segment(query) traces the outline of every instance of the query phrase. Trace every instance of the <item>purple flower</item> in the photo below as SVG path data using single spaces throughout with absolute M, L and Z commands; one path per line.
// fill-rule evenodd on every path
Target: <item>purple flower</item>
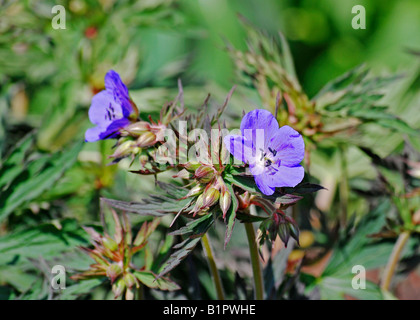
M 261 109 L 257 109 L 246 114 L 241 123 L 241 135 L 227 135 L 224 139 L 224 143 L 231 154 L 237 159 L 248 164 L 251 172 L 259 189 L 266 195 L 270 195 L 274 193 L 276 187 L 293 187 L 302 181 L 304 174 L 304 169 L 300 164 L 304 157 L 305 148 L 302 136 L 296 131 L 287 125 L 280 128 L 275 118 L 269 111 Z
M 105 89 L 97 94 L 92 99 L 92 103 L 89 110 L 89 119 L 97 127 L 89 128 L 85 134 L 85 142 L 91 142 L 106 139 L 114 138 L 118 136 L 121 129 L 131 123 L 130 117 L 135 111 L 129 97 L 127 88 L 121 80 L 119 74 L 111 69 L 105 76 Z

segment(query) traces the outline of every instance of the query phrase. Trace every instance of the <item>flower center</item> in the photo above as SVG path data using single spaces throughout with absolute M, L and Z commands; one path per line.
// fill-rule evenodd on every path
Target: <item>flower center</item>
M 270 154 L 275 157 L 277 153 L 277 151 L 272 149 L 269 146 L 268 151 L 269 149 L 269 153 L 264 151 L 263 149 L 260 149 L 261 153 L 260 160 L 261 163 L 263 163 L 265 168 L 270 167 L 273 163 L 274 162 L 272 158 L 271 156 L 270 158 Z M 266 155 L 269 154 L 268 156 Z

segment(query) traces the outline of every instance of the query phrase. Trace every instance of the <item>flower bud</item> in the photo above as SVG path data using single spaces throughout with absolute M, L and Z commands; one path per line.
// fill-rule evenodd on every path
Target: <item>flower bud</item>
M 200 184 L 198 184 L 192 188 L 185 197 L 185 198 L 194 196 L 198 195 L 203 192 L 204 188 L 204 186 Z
M 139 156 L 139 161 L 142 167 L 144 167 L 147 163 L 149 159 L 149 157 L 147 155 L 143 154 Z
M 286 223 L 280 223 L 278 230 L 278 233 L 286 248 L 290 237 L 290 232 L 289 225 Z
M 200 166 L 200 164 L 185 163 L 187 164 L 183 165 L 185 169 L 191 172 L 195 172 Z
M 125 283 L 128 288 L 132 288 L 135 284 L 137 287 L 137 281 L 133 274 L 129 273 L 126 273 L 123 278 Z
M 111 282 L 112 284 L 118 276 L 122 273 L 122 269 L 119 264 L 115 263 L 113 263 L 107 268 L 106 273 L 109 278 L 110 278 Z
M 195 172 L 195 173 L 194 177 L 199 180 L 200 183 L 207 183 L 211 181 L 214 177 L 215 176 L 215 172 L 213 168 L 212 167 L 203 165 L 204 166 L 200 166 Z
M 127 156 L 131 154 L 137 150 L 136 144 L 135 141 L 130 140 L 124 142 L 116 148 L 115 152 L 109 157 L 114 158 L 119 158 Z
M 195 215 L 203 206 L 203 198 L 204 198 L 203 194 L 202 194 L 198 196 L 195 203 L 194 207 L 191 212 L 193 213 L 193 216 L 195 216 Z
M 177 174 L 172 177 L 174 178 L 189 179 L 191 178 L 191 174 L 185 169 L 181 169 L 183 170 L 180 170 Z
M 220 192 L 216 189 L 212 187 L 205 191 L 203 199 L 203 207 L 210 207 L 215 204 L 218 200 L 220 195 Z
M 251 202 L 251 197 L 249 192 L 247 191 L 242 194 L 243 195 L 238 195 L 237 197 L 239 204 L 239 205 L 238 209 L 242 210 L 247 208 L 250 206 Z
M 115 241 L 111 238 L 107 236 L 103 238 L 102 243 L 105 247 L 111 251 L 115 251 L 118 247 L 118 245 L 116 241 Z
M 285 220 L 288 225 L 289 231 L 289 232 L 292 238 L 295 239 L 299 246 L 300 246 L 299 239 L 299 235 L 300 231 L 298 226 L 296 222 L 291 218 L 287 216 L 285 216 Z
M 156 141 L 156 137 L 154 133 L 150 132 L 144 132 L 137 140 L 137 146 L 140 147 L 147 147 L 153 145 Z
M 139 121 L 141 122 L 138 122 L 131 124 L 128 126 L 124 128 L 128 133 L 134 136 L 139 136 L 150 129 L 150 125 L 149 123 L 144 121 Z
M 219 198 L 219 203 L 221 210 L 223 214 L 223 218 L 225 219 L 227 212 L 231 205 L 232 199 L 231 200 L 231 195 L 226 189 L 221 192 L 220 200 Z
M 126 287 L 126 283 L 125 283 L 124 279 L 120 278 L 117 282 L 113 284 L 112 289 L 112 290 L 114 294 L 115 298 L 119 297 L 124 291 Z

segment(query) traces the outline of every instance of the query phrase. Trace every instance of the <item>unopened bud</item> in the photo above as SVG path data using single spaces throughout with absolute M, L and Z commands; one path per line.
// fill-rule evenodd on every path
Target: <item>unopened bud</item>
M 117 263 L 113 263 L 107 268 L 106 273 L 109 278 L 110 278 L 111 282 L 112 284 L 118 276 L 122 273 L 122 268 Z
M 190 197 L 198 195 L 203 192 L 204 188 L 204 186 L 200 184 L 198 184 L 192 188 L 185 197 Z
M 225 218 L 228 210 L 230 208 L 231 204 L 232 201 L 230 192 L 226 191 L 228 190 L 223 190 L 225 191 L 222 191 L 219 201 L 219 203 L 221 210 L 223 214 L 223 218 Z
M 142 134 L 150 129 L 150 125 L 149 123 L 144 121 L 139 121 L 141 122 L 138 122 L 131 124 L 128 126 L 124 128 L 129 134 L 136 136 L 138 136 Z
M 116 241 L 115 241 L 111 238 L 107 236 L 104 238 L 103 238 L 102 242 L 105 247 L 111 251 L 115 251 L 118 247 L 118 245 Z
M 181 169 L 183 170 L 180 170 L 177 174 L 172 177 L 174 178 L 189 179 L 191 178 L 191 174 L 185 169 Z
M 114 158 L 119 158 L 127 156 L 131 154 L 137 150 L 136 144 L 135 141 L 133 141 L 129 140 L 124 142 L 116 148 L 115 152 L 109 157 Z
M 156 137 L 154 133 L 150 132 L 144 132 L 137 140 L 137 146 L 140 147 L 147 147 L 153 145 L 156 141 Z
M 200 183 L 207 183 L 211 181 L 214 178 L 215 172 L 213 168 L 209 166 L 203 166 L 205 165 L 201 166 L 195 171 L 195 173 L 194 177 L 199 180 Z
M 185 169 L 191 172 L 195 172 L 200 166 L 200 164 L 198 164 L 186 163 L 184 166 Z
M 137 281 L 133 274 L 129 273 L 126 273 L 123 278 L 125 283 L 128 288 L 132 288 L 135 285 L 137 285 Z
M 220 195 L 220 193 L 217 189 L 213 188 L 209 188 L 204 194 L 203 203 L 203 207 L 210 207 L 215 204 L 218 200 Z
M 193 215 L 195 215 L 203 206 L 203 198 L 204 198 L 203 194 L 202 194 L 198 196 L 195 203 L 194 208 L 192 210 Z
M 296 222 L 291 218 L 287 216 L 285 218 L 286 222 L 288 225 L 289 231 L 292 238 L 295 239 L 298 244 L 299 245 L 300 245 L 299 240 L 299 235 L 300 231 L 298 226 Z
M 242 194 L 243 195 L 238 195 L 237 197 L 239 205 L 238 209 L 239 208 L 241 210 L 245 209 L 249 207 L 251 203 L 251 197 L 249 192 L 247 191 Z
M 286 223 L 280 223 L 278 231 L 278 233 L 286 248 L 290 237 L 290 232 L 289 225 Z
M 119 297 L 123 293 L 126 288 L 126 284 L 124 280 L 125 279 L 120 278 L 117 282 L 113 284 L 112 289 L 113 292 L 115 296 L 115 298 Z
M 142 167 L 144 167 L 147 163 L 149 159 L 149 157 L 147 155 L 143 154 L 139 156 L 139 161 Z

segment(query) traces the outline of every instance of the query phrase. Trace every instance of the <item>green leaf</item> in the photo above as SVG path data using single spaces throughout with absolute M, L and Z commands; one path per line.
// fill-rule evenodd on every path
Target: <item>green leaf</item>
M 322 186 L 317 184 L 309 183 L 302 183 L 292 188 L 287 187 L 282 189 L 283 192 L 287 194 L 307 194 L 319 191 L 319 190 L 326 189 Z
M 231 205 L 228 210 L 226 214 L 226 223 L 227 225 L 225 234 L 224 247 L 226 250 L 226 247 L 232 235 L 233 230 L 235 223 L 236 213 L 238 209 L 239 204 L 232 187 L 231 185 L 227 184 L 226 186 L 230 194 L 231 198 Z
M 378 125 L 398 131 L 398 132 L 408 134 L 414 136 L 420 136 L 420 130 L 411 128 L 409 125 L 400 119 L 396 118 L 392 118 L 394 119 L 381 119 L 376 122 Z
M 181 261 L 187 257 L 192 251 L 201 239 L 202 238 L 199 237 L 195 238 L 189 238 L 185 240 L 173 248 L 177 249 L 170 257 L 167 261 L 163 267 L 161 272 L 159 273 L 158 278 L 169 272 L 181 263 Z
M 66 151 L 49 155 L 45 155 L 35 160 L 28 163 L 24 171 L 20 172 L 18 176 L 11 182 L 7 189 L 1 192 L 0 197 L 0 221 L 3 220 L 16 209 L 28 202 L 40 196 L 44 191 L 48 189 L 73 165 L 82 146 L 82 143 L 76 143 L 73 147 Z
M 54 264 L 61 264 L 67 267 L 78 267 L 80 264 L 75 256 L 67 257 L 67 254 L 75 253 L 78 246 L 89 244 L 84 231 L 75 220 L 67 219 L 57 224 L 43 224 L 0 237 L 0 282 L 8 283 L 21 292 L 32 290 L 33 283 L 42 276 L 37 273 L 38 269 L 33 262 L 41 257 L 43 260 L 54 261 Z M 71 265 L 66 264 L 70 259 Z
M 380 288 L 375 284 L 369 281 L 366 281 L 366 289 L 353 289 L 351 284 L 352 278 L 355 274 L 351 274 L 351 277 L 343 278 L 327 277 L 323 278 L 322 283 L 320 287 L 320 292 L 322 299 L 327 300 L 341 300 L 345 298 L 345 294 L 355 298 L 363 300 L 382 300 L 383 298 Z
M 181 228 L 170 233 L 170 235 L 190 235 L 190 237 L 199 237 L 203 235 L 210 227 L 214 222 L 214 218 L 212 214 L 207 214 L 197 219 L 191 221 L 186 224 L 186 226 L 182 227 Z
M 13 181 L 24 169 L 24 163 L 30 151 L 34 146 L 35 139 L 34 138 L 34 134 L 30 133 L 21 140 L 10 153 L 1 164 L 0 169 L 0 191 L 6 185 Z
M 243 189 L 243 190 L 255 193 L 260 193 L 260 191 L 256 185 L 254 180 L 253 177 L 244 176 L 227 174 L 224 176 L 224 180 L 229 183 L 227 184 L 232 184 Z
M 112 207 L 121 210 L 145 216 L 151 216 L 160 217 L 169 214 L 176 214 L 186 206 L 192 200 L 188 199 L 182 199 L 188 192 L 188 190 L 175 184 L 157 183 L 165 192 L 165 194 L 158 194 L 152 195 L 148 198 L 144 199 L 140 202 L 128 202 L 111 199 L 103 198 L 104 201 Z
M 393 242 L 389 242 L 374 240 L 368 236 L 379 232 L 385 224 L 386 213 L 389 209 L 390 205 L 388 201 L 383 201 L 379 207 L 362 218 L 356 227 L 350 225 L 344 233 L 337 245 L 333 249 L 333 253 L 321 277 L 317 279 L 317 284 L 320 289 L 322 299 L 343 299 L 345 294 L 361 299 L 381 299 L 382 295 L 380 289 L 376 284 L 366 281 L 366 290 L 360 290 L 353 289 L 351 281 L 356 274 L 353 273 L 353 267 L 357 265 L 363 266 L 367 270 L 377 268 L 386 264 L 393 248 Z M 413 250 L 410 245 L 407 245 L 402 256 L 407 256 Z M 354 232 L 350 231 L 355 228 Z M 347 236 L 352 233 L 351 237 Z
M 170 291 L 179 290 L 180 288 L 176 283 L 167 278 L 161 277 L 157 278 L 155 274 L 150 271 L 137 271 L 133 273 L 135 274 L 134 275 L 139 281 L 145 285 L 150 288 L 164 290 L 166 291 Z
M 104 282 L 104 278 L 101 279 L 97 278 L 96 279 L 92 279 L 80 281 L 80 282 L 70 286 L 66 287 L 66 289 L 61 291 L 62 292 L 59 297 L 60 300 L 73 300 L 85 294 L 90 294 L 93 290 Z
M 180 264 L 180 262 L 190 254 L 202 237 L 214 223 L 215 218 L 211 212 L 197 219 L 193 220 L 188 223 L 183 227 L 170 233 L 170 235 L 188 235 L 187 239 L 178 244 L 173 247 L 176 251 L 172 254 L 161 269 L 161 271 L 158 276 L 159 278 Z

